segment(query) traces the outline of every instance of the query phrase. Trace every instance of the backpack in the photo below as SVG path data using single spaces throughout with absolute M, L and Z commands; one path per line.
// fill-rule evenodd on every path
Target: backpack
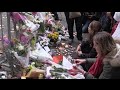
M 111 24 L 111 19 L 109 18 L 105 15 L 104 15 L 100 18 L 100 22 L 102 26 L 103 31 L 106 31 L 110 33 L 112 29 Z

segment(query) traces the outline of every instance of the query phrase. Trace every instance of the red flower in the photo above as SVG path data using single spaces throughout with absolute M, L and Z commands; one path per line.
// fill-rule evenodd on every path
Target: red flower
M 29 32 L 31 32 L 31 30 L 26 30 Z

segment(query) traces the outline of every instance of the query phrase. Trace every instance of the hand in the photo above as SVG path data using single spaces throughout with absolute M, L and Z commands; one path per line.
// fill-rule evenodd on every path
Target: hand
M 82 69 L 82 68 L 75 66 L 74 67 L 74 71 L 75 69 L 76 73 L 80 72 L 81 73 L 82 73 L 83 75 L 87 72 Z M 74 72 L 74 73 L 75 73 L 75 72 Z
M 79 57 L 82 53 L 82 51 L 79 51 L 77 53 Z
M 78 72 L 82 73 L 83 75 L 87 72 L 85 71 L 81 68 L 77 68 Z
M 77 46 L 76 53 L 81 50 L 80 46 L 82 45 L 80 44 Z
M 74 76 L 74 75 L 78 74 L 78 70 L 72 69 L 67 71 L 69 72 L 68 73 Z
M 84 59 L 74 59 L 74 62 L 78 65 L 79 65 L 86 62 L 86 60 Z

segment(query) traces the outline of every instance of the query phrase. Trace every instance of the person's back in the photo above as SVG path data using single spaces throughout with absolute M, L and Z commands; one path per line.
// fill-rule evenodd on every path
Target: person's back
M 112 29 L 112 25 L 113 21 L 111 20 L 113 20 L 112 15 L 110 12 L 108 15 L 108 12 L 103 12 L 103 15 L 102 13 L 101 17 L 99 21 L 101 22 L 103 31 L 105 31 L 109 33 L 111 33 Z
M 102 79 L 120 79 L 120 45 L 117 44 L 117 47 L 106 56 L 103 60 L 103 71 L 100 76 L 99 78 Z

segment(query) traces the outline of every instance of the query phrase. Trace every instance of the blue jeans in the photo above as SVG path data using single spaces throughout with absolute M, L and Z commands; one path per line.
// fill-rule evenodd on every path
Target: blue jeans
M 83 27 L 82 28 L 82 33 L 87 33 L 88 31 L 88 27 L 91 22 L 90 20 L 87 20 Z

